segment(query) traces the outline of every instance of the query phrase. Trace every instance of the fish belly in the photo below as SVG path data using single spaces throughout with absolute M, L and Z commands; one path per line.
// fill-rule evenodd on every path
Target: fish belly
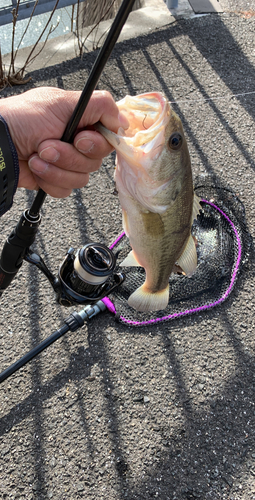
M 178 258 L 181 254 L 190 235 L 193 198 L 193 188 L 191 184 L 181 191 L 177 197 L 174 204 L 163 214 L 153 213 L 147 210 L 134 199 L 132 197 L 120 195 L 120 199 L 123 210 L 124 229 L 129 238 L 130 243 L 134 256 L 137 261 L 146 271 L 146 279 L 144 284 L 135 292 L 130 297 L 128 302 L 131 307 L 141 311 L 150 311 L 163 309 L 167 306 L 169 298 L 169 277 Z

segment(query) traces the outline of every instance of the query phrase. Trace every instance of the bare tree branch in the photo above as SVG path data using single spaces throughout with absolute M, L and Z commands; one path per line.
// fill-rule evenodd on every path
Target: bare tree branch
M 32 11 L 30 16 L 26 27 L 17 47 L 16 52 L 15 50 L 14 60 L 15 60 L 17 53 L 20 47 L 24 37 L 27 32 L 29 27 L 34 14 L 35 9 L 38 3 L 38 0 L 36 0 Z
M 104 0 L 100 2 L 95 2 L 95 0 L 92 3 L 87 0 L 87 1 L 83 9 L 83 21 L 85 21 L 86 25 L 91 22 L 90 19 L 95 19 L 96 21 L 92 28 L 86 36 L 82 42 L 82 26 L 80 26 L 79 21 L 81 14 L 79 10 L 79 6 L 80 2 L 78 0 L 77 5 L 77 20 L 76 31 L 77 39 L 79 50 L 79 56 L 82 58 L 85 45 L 86 42 L 92 33 L 96 31 L 99 25 L 105 18 L 109 18 L 108 15 L 114 5 L 119 4 L 119 0 L 112 0 L 109 4 L 109 0 Z M 97 48 L 99 43 L 101 39 L 105 33 L 104 33 L 97 42 L 93 48 Z
M 31 78 L 24 78 L 24 73 L 27 68 L 42 52 L 50 36 L 58 26 L 58 24 L 53 28 L 51 22 L 54 14 L 60 1 L 56 0 L 55 4 L 45 25 L 40 35 L 35 43 L 32 47 L 23 65 L 19 70 L 15 69 L 15 62 L 23 40 L 31 24 L 32 19 L 34 16 L 35 10 L 39 0 L 36 0 L 24 31 L 16 49 L 15 48 L 15 43 L 16 25 L 18 18 L 19 9 L 21 0 L 17 0 L 17 5 L 12 11 L 12 43 L 11 48 L 10 61 L 7 74 L 3 64 L 3 60 L 0 47 L 0 88 L 10 85 L 26 84 Z M 81 58 L 85 48 L 85 43 L 92 33 L 96 33 L 101 21 L 110 17 L 114 17 L 115 13 L 122 0 L 87 0 L 81 3 L 81 0 L 77 0 L 76 9 L 76 24 L 74 33 L 76 34 L 79 54 Z M 87 26 L 94 23 L 94 25 L 84 39 L 82 39 L 82 29 L 85 21 Z M 71 32 L 74 28 L 74 24 L 75 6 L 73 6 L 71 17 Z M 46 38 L 39 49 L 38 45 L 47 30 Z M 95 49 L 97 47 L 105 33 L 96 41 Z
M 42 48 L 32 59 L 31 57 L 41 39 L 48 27 L 51 21 L 56 9 L 59 2 L 59 0 L 56 0 L 56 2 L 49 18 L 45 26 L 37 40 L 30 52 L 23 66 L 19 72 L 23 77 L 23 75 L 25 70 L 28 64 L 32 62 L 37 55 L 41 52 Z M 47 41 L 50 34 L 50 31 L 47 36 L 46 40 L 43 46 L 44 47 Z

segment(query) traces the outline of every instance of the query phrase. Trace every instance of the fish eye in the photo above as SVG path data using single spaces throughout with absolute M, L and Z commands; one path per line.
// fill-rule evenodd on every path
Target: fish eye
M 168 143 L 170 149 L 177 150 L 182 146 L 183 140 L 182 136 L 180 133 L 176 132 L 170 136 Z

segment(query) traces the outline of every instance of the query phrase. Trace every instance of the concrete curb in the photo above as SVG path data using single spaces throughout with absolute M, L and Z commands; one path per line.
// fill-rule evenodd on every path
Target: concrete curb
M 131 12 L 123 29 L 118 40 L 119 41 L 127 40 L 138 36 L 147 34 L 156 29 L 166 26 L 175 21 L 175 17 L 171 14 L 163 0 L 145 0 L 143 8 Z M 73 33 L 54 38 L 48 41 L 41 54 L 36 57 L 27 67 L 28 72 L 34 71 L 70 60 L 78 56 L 78 51 L 77 38 Z M 22 68 L 32 48 L 32 46 L 18 50 L 15 66 L 17 69 Z M 102 35 L 101 46 L 105 36 L 111 26 L 112 20 L 108 20 L 100 23 L 96 35 L 99 40 Z M 92 32 L 85 44 L 85 51 L 88 52 L 94 49 L 95 37 Z M 6 54 L 3 58 L 3 62 L 7 67 L 10 60 L 10 54 Z M 88 27 L 83 30 L 83 37 L 86 37 L 91 31 L 91 27 Z M 37 47 L 35 54 L 41 50 L 44 42 L 40 42 Z

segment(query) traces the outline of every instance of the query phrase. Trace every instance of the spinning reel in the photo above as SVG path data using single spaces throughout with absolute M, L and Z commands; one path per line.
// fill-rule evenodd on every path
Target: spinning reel
M 56 294 L 57 301 L 62 305 L 68 307 L 76 303 L 87 306 L 78 313 L 74 312 L 64 321 L 64 325 L 0 374 L 0 383 L 32 359 L 43 350 L 57 340 L 69 330 L 73 332 L 82 326 L 86 320 L 106 309 L 103 299 L 124 281 L 125 277 L 124 273 L 114 273 L 116 265 L 116 258 L 111 249 L 100 243 L 89 243 L 75 252 L 74 248 L 69 249 L 59 269 L 58 276 L 54 276 L 41 257 L 30 248 L 33 243 L 41 221 L 39 213 L 34 213 L 34 207 L 39 197 L 43 195 L 39 192 L 30 210 L 24 211 L 16 227 L 5 242 L 0 259 L 0 296 L 16 276 L 24 260 L 36 266 L 49 280 Z
M 41 257 L 33 251 L 29 250 L 24 259 L 34 265 L 42 271 L 49 280 L 56 294 L 57 301 L 63 306 L 68 307 L 74 304 L 84 304 L 96 302 L 102 299 L 111 292 L 124 281 L 125 277 L 124 273 L 114 273 L 116 265 L 116 258 L 113 252 L 106 246 L 100 243 L 90 243 L 75 252 L 73 248 L 69 249 L 59 269 L 58 276 L 55 278 Z
M 88 243 L 76 252 L 73 248 L 69 249 L 59 269 L 58 275 L 56 278 L 49 269 L 42 258 L 30 248 L 35 239 L 36 234 L 41 221 L 40 215 L 34 216 L 27 209 L 22 215 L 16 227 L 5 242 L 0 259 L 0 296 L 16 275 L 24 260 L 36 266 L 47 277 L 55 292 L 57 301 L 62 305 L 68 307 L 74 304 L 79 304 L 84 305 L 99 301 L 111 292 L 124 281 L 125 277 L 124 273 L 114 273 L 116 265 L 116 258 L 113 252 L 106 245 L 99 243 Z

